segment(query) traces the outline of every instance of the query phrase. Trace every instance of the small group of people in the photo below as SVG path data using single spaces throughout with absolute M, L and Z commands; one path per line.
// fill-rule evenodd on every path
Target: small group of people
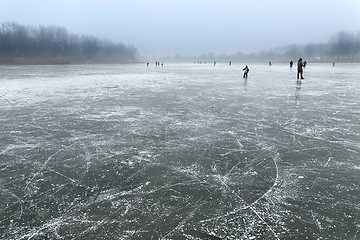
M 305 68 L 307 64 L 307 62 L 302 60 L 302 58 L 299 58 L 297 65 L 297 79 L 304 79 L 303 74 L 303 68 Z M 248 65 L 244 65 L 246 66 L 243 69 L 243 78 L 247 79 L 249 71 L 249 69 Z M 157 62 L 156 61 L 156 66 L 163 66 L 163 63 Z M 291 69 L 293 65 L 293 61 L 291 59 L 290 63 L 290 67 Z M 271 64 L 273 63 L 269 62 L 269 66 L 273 65 Z M 233 64 L 232 63 L 230 60 L 229 65 Z M 149 66 L 149 62 L 147 62 L 147 66 Z M 216 64 L 216 62 L 214 62 L 214 67 Z M 333 67 L 335 64 L 336 63 L 333 63 Z
M 155 66 L 161 66 L 159 65 L 163 66 L 164 64 L 157 61 L 156 63 L 155 61 Z M 146 65 L 149 66 L 149 62 L 147 62 Z
M 297 79 L 304 79 L 303 74 L 303 68 L 305 68 L 307 64 L 307 62 L 302 60 L 302 58 L 299 58 L 297 65 Z M 244 71 L 243 78 L 247 78 L 248 76 L 249 68 L 246 64 L 243 70 Z M 290 67 L 291 69 L 293 65 L 293 61 L 291 59 L 290 63 Z M 271 64 L 273 63 L 269 62 L 269 66 L 273 65 Z

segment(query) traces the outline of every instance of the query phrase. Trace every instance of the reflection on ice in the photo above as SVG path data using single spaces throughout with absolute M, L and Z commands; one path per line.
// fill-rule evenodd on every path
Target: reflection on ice
M 242 78 L 242 64 L 219 64 L 215 67 L 207 65 L 167 65 L 162 68 L 147 68 L 142 65 L 43 66 L 1 67 L 2 73 L 0 92 L 0 236 L 5 239 L 89 239 L 104 237 L 108 239 L 290 239 L 356 239 L 359 235 L 359 165 L 358 157 L 360 152 L 359 99 L 360 85 L 357 79 L 360 72 L 360 66 L 352 64 L 338 64 L 336 68 L 322 64 L 313 64 L 307 67 L 302 84 L 296 84 L 296 73 L 286 65 L 253 65 L 247 81 Z

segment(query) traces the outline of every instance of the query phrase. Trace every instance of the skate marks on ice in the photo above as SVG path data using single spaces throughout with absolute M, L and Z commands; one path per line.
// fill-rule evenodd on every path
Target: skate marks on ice
M 128 132 L 123 134 L 123 142 L 116 142 L 115 135 L 113 140 L 103 142 L 98 140 L 99 136 L 86 136 L 69 138 L 67 142 L 42 144 L 29 148 L 30 144 L 19 146 L 16 150 L 8 149 L 4 155 L 22 157 L 21 149 L 34 157 L 39 151 L 39 156 L 49 155 L 34 162 L 21 161 L 22 166 L 15 162 L 10 161 L 4 166 L 3 173 L 14 167 L 32 170 L 23 173 L 24 177 L 6 183 L 3 195 L 9 202 L 1 208 L 8 218 L 2 220 L 2 224 L 10 226 L 9 236 L 17 236 L 22 239 L 49 236 L 85 237 L 95 233 L 101 236 L 101 228 L 112 236 L 127 236 L 133 238 L 150 236 L 166 238 L 183 235 L 182 231 L 199 225 L 195 233 L 187 233 L 204 235 L 207 231 L 200 229 L 207 224 L 250 209 L 254 218 L 267 224 L 254 207 L 272 188 L 276 180 L 276 170 L 273 159 L 275 155 L 271 149 L 259 147 L 249 149 L 244 144 L 240 147 L 234 133 L 224 132 L 222 138 L 231 140 L 224 146 L 219 143 L 212 143 L 208 136 L 204 136 L 200 139 L 191 139 L 188 144 L 176 139 L 169 143 L 170 146 L 161 146 L 163 142 L 156 143 L 155 136 L 143 136 L 153 143 L 147 143 L 145 149 L 137 149 L 132 146 L 141 146 L 140 142 L 144 143 L 144 139 L 138 142 L 139 135 L 144 134 L 142 131 L 135 133 Z M 33 129 L 47 138 L 49 134 L 37 127 Z M 16 184 L 20 188 L 10 191 L 10 187 Z M 15 196 L 15 192 L 19 192 L 22 196 Z
M 1 182 L 0 197 L 0 236 L 11 239 L 82 239 L 105 236 L 109 239 L 180 239 L 229 239 L 338 238 L 343 237 L 356 238 L 359 229 L 354 221 L 359 216 L 358 191 L 358 139 L 359 127 L 352 120 L 356 115 L 337 112 L 344 104 L 350 113 L 357 110 L 351 103 L 351 92 L 343 96 L 344 89 L 335 88 L 331 98 L 317 90 L 308 90 L 305 81 L 296 100 L 286 94 L 286 84 L 282 81 L 275 86 L 266 79 L 250 79 L 248 85 L 238 84 L 233 73 L 218 68 L 209 74 L 208 70 L 177 67 L 153 71 L 135 69 L 118 71 L 112 67 L 103 66 L 94 74 L 67 74 L 62 85 L 57 85 L 62 76 L 49 77 L 45 84 L 58 86 L 46 88 L 33 77 L 34 87 L 28 82 L 26 96 L 14 94 L 16 87 L 10 84 L 7 92 L 1 95 L 15 99 L 2 105 L 0 163 Z M 331 110 L 312 103 L 319 101 L 331 104 Z M 268 93 L 256 93 L 263 87 Z M 338 102 L 330 99 L 341 99 L 341 107 Z

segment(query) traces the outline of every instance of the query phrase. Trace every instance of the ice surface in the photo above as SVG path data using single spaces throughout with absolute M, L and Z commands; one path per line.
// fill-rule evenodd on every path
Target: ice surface
M 296 69 L 290 69 L 287 64 L 249 64 L 250 71 L 248 80 L 242 79 L 243 64 L 235 63 L 231 66 L 219 63 L 215 66 L 208 64 L 167 64 L 163 67 L 135 65 L 7 66 L 0 66 L 0 239 L 325 239 L 360 239 L 360 124 L 360 64 L 310 64 L 305 70 L 302 84 L 296 82 Z

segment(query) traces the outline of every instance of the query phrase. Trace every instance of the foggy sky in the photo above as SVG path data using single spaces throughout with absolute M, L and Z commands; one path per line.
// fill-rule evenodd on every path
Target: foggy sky
M 26 25 L 53 25 L 66 27 L 69 32 L 77 34 L 86 34 L 132 45 L 138 48 L 140 55 L 145 56 L 183 54 L 231 53 L 260 51 L 292 44 L 327 42 L 332 35 L 339 30 L 343 30 L 356 33 L 360 31 L 360 0 L 354 0 L 253 0 L 249 1 L 235 0 L 71 0 L 0 0 L 0 22 L 12 21 Z

